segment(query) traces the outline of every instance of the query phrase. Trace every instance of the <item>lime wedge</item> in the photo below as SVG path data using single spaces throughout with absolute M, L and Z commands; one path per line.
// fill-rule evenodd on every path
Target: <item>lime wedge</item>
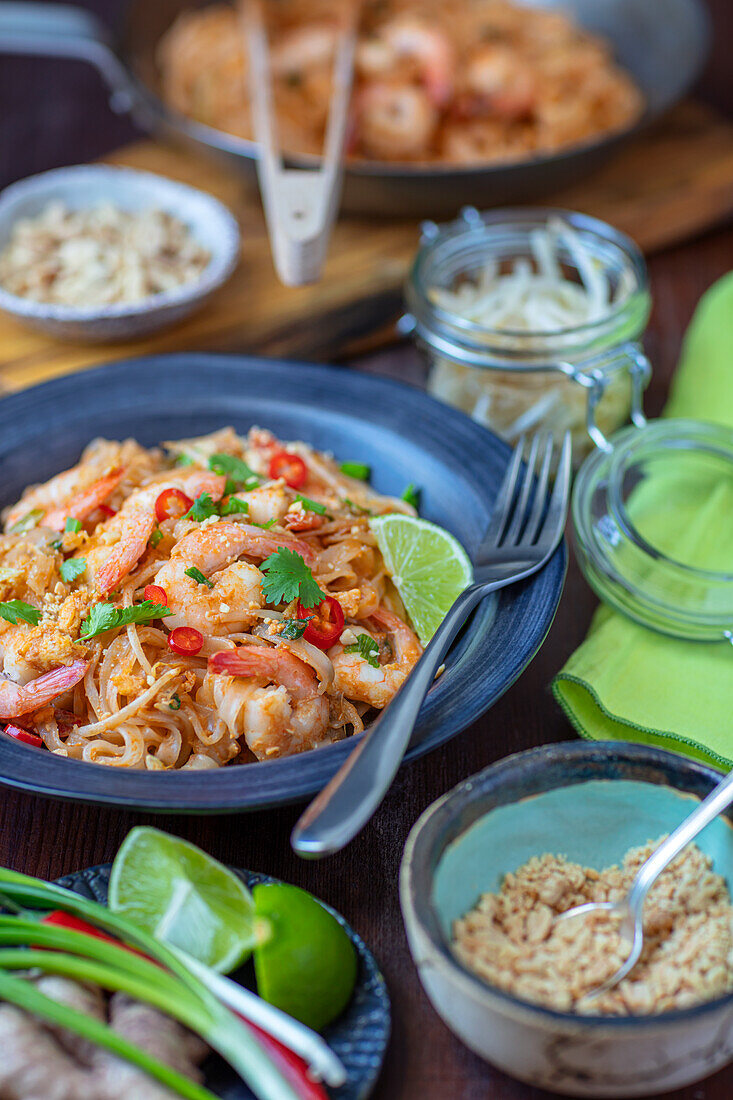
M 113 911 L 120 913 L 162 941 L 182 949 L 209 966 L 223 973 L 233 970 L 249 956 L 258 939 L 269 931 L 256 921 L 253 898 L 246 886 L 227 868 L 190 843 L 153 828 L 140 826 L 132 829 L 121 846 L 113 864 L 109 886 L 108 904 Z
M 315 1030 L 321 1030 L 341 1013 L 351 998 L 357 977 L 357 956 L 351 940 L 339 922 L 309 893 L 291 884 L 257 884 L 253 890 L 257 915 L 272 926 L 272 938 L 254 948 L 254 961 L 258 993 L 264 999 Z
M 398 591 L 421 642 L 425 645 L 433 635 L 459 594 L 472 582 L 473 572 L 470 560 L 461 544 L 446 530 L 425 520 L 396 513 L 371 518 L 369 522 L 393 582 Z

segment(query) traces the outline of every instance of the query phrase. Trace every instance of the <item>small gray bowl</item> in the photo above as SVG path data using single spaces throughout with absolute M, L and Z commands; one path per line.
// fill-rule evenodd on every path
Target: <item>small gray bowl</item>
M 453 921 L 473 907 L 483 891 L 497 891 L 505 874 L 518 868 L 532 856 L 551 852 L 599 869 L 620 861 L 628 850 L 671 831 L 720 780 L 719 773 L 682 755 L 638 744 L 573 742 L 532 750 L 509 757 L 460 784 L 426 809 L 409 835 L 400 871 L 400 898 L 410 949 L 428 998 L 449 1028 L 472 1050 L 507 1073 L 540 1088 L 571 1096 L 620 1098 L 652 1095 L 677 1089 L 715 1073 L 733 1059 L 733 993 L 688 1009 L 648 1016 L 593 1017 L 562 1013 L 524 1001 L 482 981 L 458 962 L 449 948 Z M 713 860 L 715 869 L 733 888 L 733 832 L 730 817 L 721 815 L 695 841 Z
M 177 217 L 186 224 L 197 241 L 210 252 L 211 260 L 199 278 L 178 288 L 151 296 L 136 303 L 86 307 L 74 307 L 38 302 L 12 294 L 0 287 L 0 308 L 30 327 L 61 339 L 85 342 L 115 342 L 135 339 L 176 323 L 205 303 L 214 292 L 227 281 L 237 265 L 240 251 L 240 233 L 236 219 L 224 205 L 206 193 L 155 174 L 123 167 L 80 165 L 48 171 L 20 181 L 6 188 L 0 196 L 0 251 L 8 243 L 13 226 L 19 218 L 36 216 L 50 201 L 61 201 L 74 210 L 95 205 L 102 201 L 111 202 L 127 211 L 157 208 Z

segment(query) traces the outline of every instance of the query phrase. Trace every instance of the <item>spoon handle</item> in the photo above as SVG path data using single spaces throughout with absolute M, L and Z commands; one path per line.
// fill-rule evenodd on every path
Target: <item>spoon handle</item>
M 733 802 L 733 772 L 730 772 L 711 792 L 687 818 L 665 839 L 642 866 L 636 876 L 628 898 L 631 906 L 640 910 L 647 892 L 661 873 L 676 856 L 709 824 Z

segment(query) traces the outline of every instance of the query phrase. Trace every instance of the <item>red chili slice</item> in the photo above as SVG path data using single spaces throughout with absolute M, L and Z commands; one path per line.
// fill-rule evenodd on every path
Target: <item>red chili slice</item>
M 26 730 L 12 724 L 8 724 L 5 729 L 6 734 L 19 742 L 36 747 L 43 747 L 43 742 L 40 737 Z
M 99 510 L 108 518 L 114 517 L 117 513 L 115 509 L 112 508 L 105 504 L 99 504 Z
M 145 587 L 144 592 L 144 600 L 153 602 L 159 605 L 168 606 L 167 595 L 166 590 L 157 585 L 150 584 Z
M 305 484 L 308 474 L 307 466 L 301 457 L 293 453 L 282 450 L 274 453 L 269 463 L 269 476 L 273 479 L 283 478 L 292 489 L 299 489 Z
M 193 502 L 182 490 L 175 488 L 169 488 L 162 491 L 157 498 L 155 504 L 155 514 L 159 523 L 169 519 L 178 519 L 187 513 L 192 506 Z
M 344 612 L 339 602 L 328 594 L 321 603 L 312 609 L 304 608 L 299 600 L 297 607 L 297 613 L 299 620 L 311 617 L 303 634 L 303 639 L 324 650 L 328 649 L 337 642 L 344 628 Z
M 204 642 L 204 638 L 202 634 L 194 628 L 183 626 L 174 629 L 170 634 L 168 640 L 169 647 L 175 652 L 182 655 L 191 656 L 197 654 L 203 646 Z

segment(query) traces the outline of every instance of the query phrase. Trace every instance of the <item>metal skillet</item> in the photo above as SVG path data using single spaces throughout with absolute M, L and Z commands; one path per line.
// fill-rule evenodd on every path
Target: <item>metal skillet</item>
M 497 165 L 462 167 L 451 165 L 405 165 L 352 160 L 346 167 L 343 208 L 349 211 L 380 216 L 438 217 L 453 214 L 464 204 L 485 206 L 542 196 L 570 182 L 596 167 L 627 139 L 672 107 L 692 85 L 706 59 L 710 38 L 709 20 L 703 0 L 531 0 L 532 6 L 562 7 L 582 26 L 607 38 L 613 44 L 618 62 L 631 73 L 645 95 L 646 111 L 633 127 L 561 153 Z M 205 0 L 128 0 L 123 34 L 117 39 L 90 13 L 70 5 L 0 1 L 0 52 L 83 58 L 98 67 L 110 88 L 112 109 L 131 112 L 143 129 L 184 138 L 198 148 L 220 154 L 253 181 L 258 147 L 252 142 L 200 124 L 168 108 L 160 97 L 155 59 L 158 41 L 181 11 L 207 5 Z M 291 157 L 294 167 L 316 166 L 316 157 Z

